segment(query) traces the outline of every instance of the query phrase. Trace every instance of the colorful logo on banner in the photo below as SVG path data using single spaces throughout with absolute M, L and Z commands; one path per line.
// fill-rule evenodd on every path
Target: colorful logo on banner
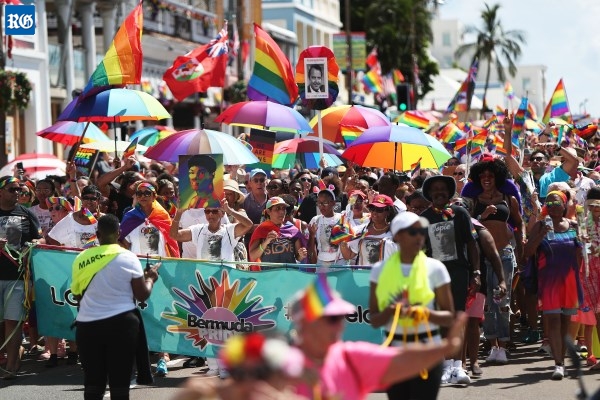
M 272 131 L 256 129 L 251 129 L 250 136 L 247 140 L 252 147 L 252 153 L 261 161 L 246 167 L 248 171 L 255 168 L 263 169 L 267 173 L 272 170 L 273 155 L 276 139 L 276 133 Z
M 91 176 L 91 172 L 93 167 L 97 160 L 99 154 L 99 150 L 83 148 L 79 147 L 74 157 L 73 161 L 79 173 L 84 176 Z
M 220 207 L 220 201 L 223 197 L 223 175 L 224 171 L 223 160 L 223 154 L 199 154 L 195 155 L 179 155 L 179 167 L 180 209 L 186 209 L 190 208 L 194 209 L 210 207 L 215 208 Z
M 167 327 L 168 332 L 184 334 L 186 339 L 192 341 L 194 346 L 202 350 L 209 344 L 220 346 L 231 336 L 239 333 L 270 329 L 275 326 L 275 320 L 262 318 L 276 309 L 274 306 L 262 307 L 263 297 L 259 295 L 251 297 L 252 292 L 256 285 L 257 281 L 251 281 L 246 285 L 240 288 L 241 280 L 230 281 L 228 270 L 222 270 L 220 283 L 214 276 L 205 281 L 200 272 L 196 270 L 196 276 L 199 286 L 195 287 L 191 285 L 188 293 L 176 287 L 171 290 L 184 302 L 173 302 L 173 312 L 161 312 L 161 317 L 176 323 Z

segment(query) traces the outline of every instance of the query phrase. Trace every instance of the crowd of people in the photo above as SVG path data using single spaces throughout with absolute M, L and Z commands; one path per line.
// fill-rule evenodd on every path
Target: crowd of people
M 599 148 L 578 149 L 550 141 L 539 141 L 525 152 L 513 153 L 509 139 L 505 157 L 484 153 L 475 163 L 454 156 L 439 170 L 422 170 L 417 176 L 348 164 L 316 170 L 244 170 L 242 166 L 226 166 L 222 198 L 214 198 L 215 167 L 206 168 L 206 156 L 193 156 L 186 166 L 161 163 L 140 164 L 134 157 L 103 164 L 89 177 L 80 175 L 71 163 L 66 177 L 50 177 L 34 182 L 20 172 L 0 178 L 0 306 L 4 328 L 0 333 L 0 360 L 6 379 L 16 378 L 22 354 L 21 321 L 27 320 L 30 354 L 38 354 L 51 367 L 58 367 L 61 357 L 71 364 L 81 361 L 85 376 L 85 398 L 102 398 L 108 378 L 113 398 L 127 398 L 129 377 L 136 359 L 139 382 L 150 382 L 148 358 L 143 356 L 143 325 L 131 299 L 146 300 L 158 275 L 158 265 L 144 271 L 135 255 L 188 258 L 221 263 L 224 267 L 256 271 L 297 265 L 300 270 L 316 274 L 315 284 L 296 296 L 291 310 L 296 332 L 292 348 L 283 338 L 256 333 L 231 339 L 222 352 L 218 366 L 232 378 L 211 389 L 190 381 L 179 398 L 246 398 L 245 393 L 268 391 L 289 398 L 330 398 L 359 399 L 375 389 L 387 389 L 389 399 L 435 399 L 443 383 L 468 384 L 483 374 L 478 355 L 483 340 L 489 348 L 484 365 L 509 363 L 514 342 L 539 343 L 554 362 L 553 381 L 564 378 L 565 333 L 587 348 L 587 364 L 593 369 L 600 369 L 600 364 L 592 352 L 592 328 L 600 325 L 600 169 L 597 165 Z M 32 298 L 20 255 L 32 242 L 83 250 L 79 256 L 93 261 L 73 278 L 73 292 L 80 299 L 76 342 L 48 337 L 40 348 L 35 305 L 25 308 Z M 371 325 L 384 331 L 388 348 L 364 343 L 341 343 L 344 315 L 354 312 L 354 307 L 329 288 L 324 275 L 333 268 L 370 268 L 369 312 Z M 179 207 L 178 169 L 185 168 L 194 195 L 188 207 Z M 313 292 L 326 293 L 319 313 L 306 309 L 306 296 Z M 154 375 L 167 376 L 170 354 L 158 353 Z M 101 362 L 117 353 L 124 362 L 122 369 Z M 510 135 L 513 120 L 507 115 L 503 122 L 504 135 Z M 129 334 L 116 340 L 111 331 L 126 330 Z M 191 358 L 186 366 L 198 366 L 200 358 Z M 515 337 L 514 327 L 520 323 L 522 337 Z

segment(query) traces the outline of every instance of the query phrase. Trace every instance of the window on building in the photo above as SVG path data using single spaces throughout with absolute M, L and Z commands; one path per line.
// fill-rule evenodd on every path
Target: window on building
M 443 33 L 442 34 L 442 46 L 447 47 L 451 47 L 451 36 L 449 32 L 445 32 Z
M 531 87 L 531 79 L 529 78 L 523 78 L 522 81 L 522 86 L 524 91 L 529 91 Z

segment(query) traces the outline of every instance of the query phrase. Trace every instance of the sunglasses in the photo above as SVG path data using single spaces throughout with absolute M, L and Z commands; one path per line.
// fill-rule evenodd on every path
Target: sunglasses
M 21 191 L 20 196 L 23 197 L 29 197 L 33 194 L 31 192 L 27 191 Z
M 381 213 L 388 212 L 389 210 L 389 208 L 387 207 L 379 207 L 371 206 L 368 208 L 370 212 Z
M 453 175 L 455 176 L 460 175 L 464 175 L 464 172 L 460 171 L 458 172 L 454 172 Z
M 59 205 L 57 205 L 55 206 L 50 208 L 51 211 L 59 211 L 63 210 L 63 207 Z
M 279 190 L 281 187 L 277 185 L 269 185 L 265 187 L 267 188 L 265 189 L 270 190 Z
M 530 160 L 532 162 L 539 162 L 544 161 L 545 158 L 540 156 L 538 157 L 531 157 Z
M 253 179 L 253 182 L 258 183 L 263 183 L 265 182 L 265 178 L 260 178 L 258 179 Z
M 205 214 L 218 214 L 219 210 L 220 209 L 206 209 L 205 207 L 204 212 L 205 210 Z
M 559 206 L 563 206 L 563 203 L 560 201 L 547 201 L 545 204 L 546 206 L 551 207 Z
M 98 198 L 96 197 L 86 196 L 88 197 L 81 197 L 82 201 L 98 201 Z
M 23 190 L 19 187 L 14 187 L 10 188 L 7 188 L 6 190 L 11 193 L 15 194 L 16 193 L 21 193 L 22 191 Z
M 151 197 L 153 193 L 154 192 L 148 191 L 136 191 L 135 194 L 138 197 Z
M 420 228 L 410 227 L 400 231 L 408 233 L 408 235 L 413 236 L 413 237 L 419 235 L 426 236 L 427 234 L 427 228 Z

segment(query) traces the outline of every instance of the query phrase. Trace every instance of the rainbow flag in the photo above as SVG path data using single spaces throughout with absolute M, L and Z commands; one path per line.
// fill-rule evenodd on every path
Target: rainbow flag
M 444 127 L 440 133 L 440 138 L 443 142 L 448 143 L 455 142 L 459 139 L 465 136 L 464 132 L 459 129 L 453 122 L 448 122 Z
M 372 93 L 383 93 L 383 83 L 382 78 L 377 68 L 373 68 L 365 74 L 362 80 L 363 85 Z
M 483 151 L 482 152 L 482 147 L 478 146 L 472 149 L 470 153 L 471 157 L 476 157 L 481 155 Z
M 468 139 L 464 138 L 456 141 L 454 145 L 454 150 L 455 152 L 459 152 L 461 155 L 466 153 L 467 140 Z
M 486 130 L 482 130 L 473 137 L 471 141 L 472 146 L 485 146 L 487 139 L 488 135 L 488 131 Z
M 447 108 L 447 112 L 458 111 L 466 111 L 470 110 L 471 102 L 475 86 L 476 77 L 478 72 L 478 59 L 474 59 L 467 76 L 465 80 L 461 85 L 454 97 L 450 103 Z
M 336 245 L 353 240 L 355 238 L 355 234 L 351 227 L 345 218 L 345 212 L 341 218 L 340 223 L 333 226 L 331 230 L 330 243 Z
M 421 164 L 422 156 L 417 162 L 411 165 L 411 173 L 410 177 L 412 178 L 417 176 L 420 175 L 421 168 Z
M 534 106 L 531 102 L 529 102 L 527 108 L 526 118 L 531 119 L 535 121 L 538 117 Z
M 412 127 L 421 128 L 419 129 L 424 129 L 428 128 L 430 123 L 427 118 L 414 112 L 407 111 L 398 118 L 396 122 L 403 123 Z
M 325 307 L 334 299 L 326 278 L 325 274 L 319 274 L 318 276 L 312 284 L 308 286 L 301 301 L 301 305 L 304 312 L 304 317 L 307 322 L 314 321 L 323 315 Z
M 83 208 L 82 212 L 85 217 L 89 220 L 91 224 L 97 224 L 98 222 L 94 215 L 93 214 L 89 209 L 85 208 Z
M 504 116 L 504 110 L 500 105 L 496 105 L 494 112 L 495 115 L 499 118 Z
M 250 100 L 267 100 L 288 106 L 294 103 L 298 97 L 298 87 L 295 81 L 295 76 L 290 62 L 275 41 L 258 25 L 254 23 L 254 29 L 256 46 L 255 51 L 255 61 L 252 75 L 248 83 L 247 95 Z
M 355 140 L 364 132 L 365 128 L 359 127 L 358 126 L 340 125 L 340 131 L 345 143 L 347 148 L 354 140 Z
M 137 146 L 138 140 L 137 136 L 128 146 L 125 150 L 123 154 L 123 159 L 127 159 L 128 158 L 135 155 L 135 151 Z
M 510 82 L 507 81 L 505 84 L 504 89 L 504 94 L 509 100 L 513 100 L 514 98 L 515 97 L 513 88 Z
M 83 243 L 82 248 L 85 249 L 96 246 L 98 244 L 97 241 L 97 236 L 98 235 L 94 234 L 93 235 L 86 239 L 85 243 Z
M 508 156 L 508 153 L 506 149 L 503 148 L 505 147 L 500 146 L 496 146 L 495 150 L 495 154 L 500 155 L 505 157 Z
M 403 82 L 404 82 L 405 79 L 403 75 L 400 70 L 396 69 L 393 69 L 391 73 L 393 79 L 394 85 L 397 85 Z
M 142 0 L 125 19 L 115 36 L 111 45 L 106 53 L 104 58 L 93 73 L 79 98 L 82 99 L 105 89 L 111 86 L 123 87 L 128 84 L 141 84 L 143 52 L 142 54 L 141 38 L 143 27 L 143 15 Z
M 494 126 L 498 123 L 498 120 L 496 114 L 493 114 L 489 119 L 484 122 L 483 127 L 484 129 L 488 130 Z
M 522 134 L 525 122 L 528 105 L 528 101 L 527 97 L 523 97 L 520 105 L 514 118 L 512 132 L 511 140 L 513 145 L 519 147 L 519 139 Z
M 560 79 L 545 110 L 543 115 L 542 122 L 546 124 L 549 122 L 550 118 L 557 117 L 567 117 L 566 121 L 572 124 L 572 120 L 569 108 L 568 103 L 565 87 L 562 79 Z

